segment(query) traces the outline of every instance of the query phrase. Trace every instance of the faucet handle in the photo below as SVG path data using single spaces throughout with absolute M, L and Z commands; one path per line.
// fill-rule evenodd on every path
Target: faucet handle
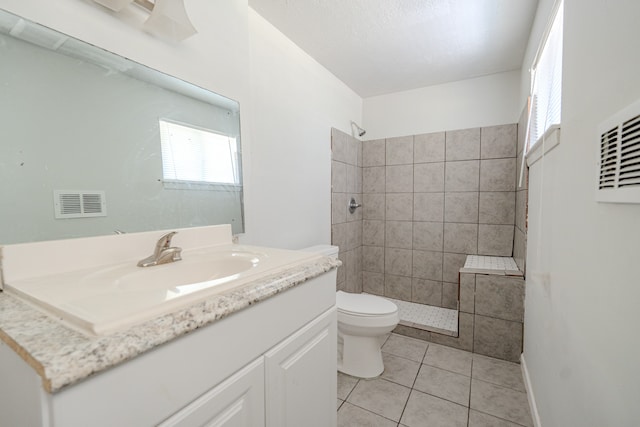
M 170 247 L 172 238 L 177 233 L 176 231 L 172 231 L 161 236 L 158 241 L 156 245 L 156 251 L 157 253 L 164 249 L 166 249 Z
M 172 231 L 161 236 L 158 240 L 153 254 L 146 258 L 139 261 L 137 265 L 140 267 L 147 267 L 181 260 L 181 253 L 182 249 L 178 247 L 171 247 L 171 239 L 178 232 Z

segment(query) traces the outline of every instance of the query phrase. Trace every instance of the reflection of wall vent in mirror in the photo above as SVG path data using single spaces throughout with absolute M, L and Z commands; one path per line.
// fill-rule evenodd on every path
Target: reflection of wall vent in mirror
M 80 218 L 106 216 L 106 203 L 104 191 L 86 191 L 64 190 L 54 190 L 55 218 L 59 219 L 70 218 Z
M 624 203 L 640 203 L 640 102 L 639 100 L 602 123 L 599 127 L 599 142 L 598 146 L 599 152 L 598 183 L 596 193 L 596 200 L 601 202 Z

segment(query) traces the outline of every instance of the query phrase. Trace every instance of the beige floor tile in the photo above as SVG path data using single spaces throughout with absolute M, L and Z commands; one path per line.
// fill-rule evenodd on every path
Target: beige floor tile
M 481 380 L 494 384 L 514 389 L 522 392 L 526 392 L 525 388 L 520 365 L 515 363 L 497 359 L 477 354 L 473 355 L 472 377 Z
M 345 374 L 338 371 L 337 376 L 337 396 L 339 399 L 346 400 L 348 396 L 356 385 L 359 379 Z
M 471 408 L 491 415 L 529 427 L 533 425 L 526 393 L 488 383 L 480 380 L 472 379 L 470 405 Z
M 345 402 L 338 412 L 338 427 L 395 427 L 396 423 L 392 421 L 346 402 Z
M 415 380 L 421 365 L 419 362 L 396 356 L 383 352 L 384 371 L 381 376 L 381 378 L 409 387 L 413 386 Z
M 472 354 L 466 351 L 456 349 L 436 344 L 429 344 L 423 363 L 432 366 L 468 376 L 471 376 Z
M 360 380 L 347 399 L 348 402 L 387 418 L 397 421 L 399 420 L 411 389 L 383 379 L 374 379 L 372 380 Z
M 427 365 L 422 365 L 414 385 L 414 389 L 469 407 L 470 382 L 471 378 L 466 376 Z
M 412 391 L 401 420 L 401 424 L 411 427 L 467 427 L 468 408 L 415 390 Z
M 470 410 L 469 419 L 469 423 L 468 427 L 520 427 L 519 425 L 511 422 L 494 417 L 490 415 L 479 412 L 474 410 Z
M 519 365 L 501 360 L 391 333 L 383 346 L 383 358 L 386 368 L 380 378 L 365 380 L 338 373 L 338 426 L 347 427 L 367 426 L 430 427 L 533 427 L 532 419 Z
M 382 348 L 384 352 L 419 362 L 421 363 L 429 344 L 424 341 L 411 338 L 396 334 L 392 334 L 390 336 Z

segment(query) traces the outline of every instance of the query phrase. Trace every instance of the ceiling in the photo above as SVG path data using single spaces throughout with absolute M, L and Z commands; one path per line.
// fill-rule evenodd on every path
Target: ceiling
M 507 71 L 520 69 L 537 5 L 537 0 L 249 0 L 249 5 L 268 21 L 345 83 L 363 98 Z

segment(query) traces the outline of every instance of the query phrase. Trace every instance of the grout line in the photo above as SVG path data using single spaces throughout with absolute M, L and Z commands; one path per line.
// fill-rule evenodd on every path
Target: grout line
M 527 392 L 525 391 L 519 390 L 515 388 L 501 384 L 500 384 L 486 380 L 472 377 L 474 380 L 483 382 L 505 389 L 515 391 L 515 392 L 527 394 Z M 514 362 L 510 362 L 508 363 L 512 363 Z
M 415 391 L 426 395 L 431 396 L 444 401 L 452 403 L 461 407 L 465 408 L 469 411 L 471 408 L 464 406 L 464 405 L 449 399 L 430 393 L 415 389 L 412 388 L 411 391 Z
M 440 369 L 441 370 L 451 373 L 459 375 L 472 379 L 472 377 L 461 373 L 459 372 L 454 371 L 438 366 L 433 365 L 428 363 L 423 362 L 422 365 L 426 365 L 432 368 Z M 446 348 L 450 348 L 452 347 L 448 347 Z M 466 350 L 461 350 L 464 351 Z
M 420 364 L 422 364 L 423 363 L 409 358 L 405 356 L 395 354 L 388 351 L 383 351 L 381 352 L 389 356 L 402 359 L 408 361 L 414 362 Z M 401 384 L 400 384 L 406 387 L 408 386 Z M 395 381 L 390 380 L 389 381 L 393 382 Z
M 469 399 L 468 403 L 469 411 L 470 414 L 471 406 L 471 399 L 472 389 L 472 385 L 474 378 L 473 374 L 474 366 L 474 360 L 472 355 L 471 366 L 470 378 L 469 387 Z
M 401 421 L 409 401 L 414 390 L 413 385 L 415 385 L 415 381 L 416 381 L 419 371 L 419 369 L 417 374 L 416 372 L 416 378 L 414 378 L 414 381 L 412 387 L 410 387 L 410 390 L 409 395 L 406 400 L 405 402 L 398 421 L 398 425 L 400 425 L 400 421 Z
M 351 395 L 357 386 L 359 384 L 360 380 L 358 377 L 357 380 L 353 387 L 352 387 L 350 391 L 347 395 L 344 400 L 344 402 L 347 402 L 348 399 Z M 349 376 L 349 377 L 353 378 L 357 378 L 355 377 L 353 377 Z M 345 375 L 349 375 L 347 374 L 342 374 Z M 349 403 L 351 403 L 350 401 Z
M 474 411 L 479 412 L 481 413 L 495 418 L 520 427 L 527 427 L 514 421 L 503 418 L 487 412 L 477 409 L 473 408 Z M 470 408 L 469 408 L 470 410 L 472 409 Z
M 444 167 L 443 176 L 443 196 L 442 229 L 442 252 L 441 273 L 440 288 L 441 286 L 441 298 L 440 305 L 442 306 L 444 303 L 444 263 L 445 255 L 444 257 L 445 250 L 444 246 L 445 234 L 445 224 L 446 202 L 446 197 L 447 191 L 446 184 L 447 156 L 447 136 L 448 132 L 444 131 L 444 150 L 443 169 Z
M 396 421 L 385 416 L 377 413 L 371 410 L 355 404 L 351 402 L 346 402 L 349 403 L 351 405 L 361 409 L 369 413 L 373 414 L 377 416 L 393 422 L 399 425 L 399 421 Z
M 472 378 L 476 381 L 478 381 L 506 390 L 516 392 L 518 393 L 527 395 L 527 392 L 525 391 L 518 390 L 511 387 L 499 384 L 494 383 L 489 381 L 477 378 Z
M 473 377 L 470 378 L 469 389 L 469 399 L 468 403 L 467 420 L 467 426 L 469 427 L 470 419 L 470 414 L 472 409 L 471 406 L 471 392 Z M 472 362 L 472 371 L 473 369 L 473 360 Z
M 428 350 L 431 343 L 427 342 L 427 347 L 425 349 L 424 353 L 420 362 L 420 369 L 422 365 L 423 363 L 424 365 L 424 359 L 426 358 L 426 354 Z M 414 382 L 415 384 L 415 381 Z

